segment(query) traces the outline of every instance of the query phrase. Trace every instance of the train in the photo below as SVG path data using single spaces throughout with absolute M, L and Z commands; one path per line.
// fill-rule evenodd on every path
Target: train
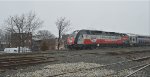
M 135 34 L 126 33 L 110 32 L 106 31 L 92 30 L 88 30 L 82 29 L 84 30 L 76 30 L 70 34 L 69 35 L 67 39 L 67 48 L 70 49 L 94 49 L 100 47 L 121 47 L 136 46 L 149 46 L 150 44 L 150 36 L 139 35 Z

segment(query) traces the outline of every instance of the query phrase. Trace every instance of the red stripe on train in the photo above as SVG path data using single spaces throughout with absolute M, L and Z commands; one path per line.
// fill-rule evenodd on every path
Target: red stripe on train
M 89 39 L 84 39 L 84 44 L 92 44 L 92 41 Z
M 97 39 L 96 42 L 93 42 L 89 39 L 84 39 L 84 44 L 95 44 L 93 43 L 100 44 L 123 44 L 123 40 L 111 40 L 101 39 Z

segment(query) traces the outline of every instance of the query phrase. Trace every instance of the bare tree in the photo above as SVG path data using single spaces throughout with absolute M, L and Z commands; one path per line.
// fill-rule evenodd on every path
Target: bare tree
M 54 49 L 55 45 L 55 37 L 50 31 L 46 30 L 40 30 L 33 36 L 36 38 L 35 41 L 38 40 L 40 40 L 39 45 L 40 43 L 40 49 L 43 51 L 51 49 Z M 34 44 L 33 46 L 35 46 Z
M 16 38 L 14 39 L 18 40 L 17 45 L 19 47 L 18 51 L 20 54 L 20 49 L 21 45 L 23 47 L 26 41 L 29 37 L 30 36 L 31 38 L 32 33 L 36 30 L 42 25 L 43 21 L 42 21 L 38 18 L 37 18 L 36 14 L 35 14 L 31 12 L 27 14 L 23 14 L 19 16 L 19 15 L 14 16 L 10 16 L 6 21 L 5 23 L 6 29 L 7 31 L 11 32 L 11 36 L 12 34 L 16 34 Z
M 0 29 L 0 41 L 4 41 L 8 43 L 10 43 L 10 32 Z
M 48 39 L 52 39 L 56 37 L 49 31 L 47 30 L 39 30 L 36 35 L 36 37 L 43 40 Z
M 41 43 L 40 48 L 42 51 L 49 50 L 49 48 L 54 46 L 54 44 L 55 46 L 54 41 L 52 41 L 55 37 L 50 31 L 46 30 L 39 30 L 36 35 L 37 38 L 41 40 Z
M 4 34 L 1 28 L 0 31 L 0 40 L 2 40 L 4 36 Z
M 3 31 L 3 39 L 7 44 L 6 48 L 7 47 L 10 47 L 11 41 L 11 33 L 8 31 Z
M 43 41 L 41 47 L 39 48 L 43 51 L 45 51 L 49 49 L 48 45 L 46 41 Z
M 68 19 L 67 21 L 65 17 L 59 17 L 61 18 L 57 19 L 56 24 L 58 31 L 59 34 L 58 39 L 58 43 L 57 48 L 59 51 L 60 43 L 62 41 L 60 41 L 62 37 L 62 36 L 65 32 L 69 30 L 70 25 L 70 21 Z

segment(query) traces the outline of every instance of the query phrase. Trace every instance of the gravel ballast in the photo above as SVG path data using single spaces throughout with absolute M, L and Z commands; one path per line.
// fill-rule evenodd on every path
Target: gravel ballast
M 41 77 L 54 76 L 58 75 L 59 76 L 89 76 L 89 77 L 93 76 L 104 75 L 99 72 L 101 71 L 106 72 L 103 74 L 113 72 L 112 70 L 107 70 L 103 69 L 105 70 L 101 70 L 93 71 L 95 70 L 87 71 L 85 70 L 84 72 L 84 69 L 88 69 L 96 67 L 98 67 L 102 66 L 102 65 L 94 63 L 88 63 L 80 62 L 78 63 L 66 63 L 58 64 L 48 65 L 43 68 L 44 69 L 33 71 L 35 72 L 32 72 L 18 73 L 14 76 L 21 77 Z M 82 70 L 82 72 L 79 71 Z

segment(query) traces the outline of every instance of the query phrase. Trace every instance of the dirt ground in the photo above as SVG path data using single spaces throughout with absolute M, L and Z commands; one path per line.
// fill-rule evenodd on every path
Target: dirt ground
M 38 70 L 41 70 L 46 67 L 50 65 L 51 66 L 60 67 L 61 69 L 62 64 L 66 65 L 68 64 L 71 66 L 65 66 L 67 70 L 69 67 L 73 67 L 77 66 L 79 64 L 83 65 L 85 68 L 89 68 L 89 66 L 93 66 L 93 67 L 103 65 L 109 64 L 121 61 L 125 61 L 134 59 L 139 57 L 150 56 L 150 47 L 129 47 L 127 48 L 101 48 L 93 50 L 83 50 L 61 51 L 49 51 L 49 53 L 45 55 L 49 56 L 53 56 L 57 58 L 57 61 L 51 62 L 40 64 L 33 65 L 29 66 L 26 66 L 16 67 L 12 69 L 0 69 L 0 77 L 13 77 L 17 76 L 16 74 L 21 74 L 34 72 Z M 72 75 L 81 76 L 87 76 L 88 73 L 89 75 L 89 77 L 92 76 L 94 76 L 92 72 L 96 70 L 89 70 L 91 71 L 81 72 L 83 73 L 79 72 L 83 75 L 72 74 L 71 75 L 69 74 L 63 76 L 74 76 Z M 108 71 L 112 72 L 114 70 L 106 70 L 106 69 L 103 71 Z M 22 76 L 23 77 L 28 77 L 24 75 L 18 75 L 19 76 L 18 77 Z M 98 70 L 94 73 L 99 73 L 100 71 Z M 70 65 L 70 63 L 74 63 L 73 66 Z M 60 66 L 58 65 L 54 65 L 56 64 L 60 64 Z M 55 67 L 50 67 L 51 69 Z M 150 68 L 150 67 L 148 67 L 148 71 Z M 150 76 L 150 74 L 146 75 L 149 76 Z M 84 66 L 84 65 L 88 65 L 88 66 Z M 49 74 L 51 72 L 50 70 Z M 75 64 L 78 63 L 77 65 Z M 55 72 L 54 70 L 53 73 Z M 88 62 L 89 64 L 87 64 Z M 92 62 L 93 64 L 91 64 Z M 91 65 L 89 65 L 90 63 Z M 148 72 L 150 72 L 149 70 Z M 100 76 L 99 74 L 98 76 Z M 118 68 L 119 70 L 119 67 Z

